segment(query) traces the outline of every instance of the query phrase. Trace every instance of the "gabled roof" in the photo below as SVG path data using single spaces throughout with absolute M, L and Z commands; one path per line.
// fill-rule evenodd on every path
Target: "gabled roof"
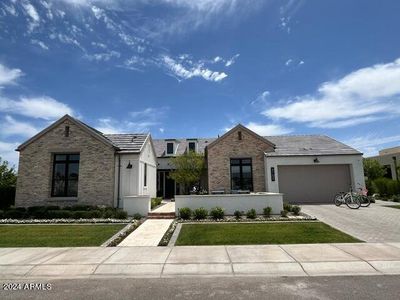
M 140 153 L 147 139 L 150 135 L 148 134 L 139 133 L 135 134 L 136 133 L 132 133 L 130 134 L 104 134 L 105 137 L 112 142 L 113 145 L 117 148 L 118 148 L 120 153 Z
M 239 129 L 248 133 L 257 139 L 269 145 L 270 146 L 275 147 L 275 144 L 272 142 L 259 135 L 253 131 L 249 129 L 241 124 L 238 124 L 220 137 L 216 139 L 211 143 L 208 146 L 209 149 L 220 141 L 224 139 L 228 136 L 233 132 Z
M 202 138 L 192 139 L 194 138 L 188 139 L 184 138 L 180 139 L 179 138 L 177 139 L 153 139 L 153 142 L 155 150 L 157 157 L 163 157 L 176 156 L 183 155 L 188 149 L 188 144 L 189 142 L 193 142 L 195 140 L 197 143 L 197 152 L 200 153 L 204 153 L 204 149 L 213 141 L 216 139 L 214 138 Z M 168 142 L 174 142 L 175 145 L 174 150 L 174 154 L 172 155 L 166 155 L 166 146 Z
M 107 139 L 101 132 L 74 118 L 67 114 L 61 118 L 29 139 L 18 147 L 18 148 L 15 150 L 20 151 L 30 144 L 35 141 L 42 136 L 67 120 L 74 124 L 95 138 L 104 143 L 112 147 L 115 147 L 110 140 Z
M 362 155 L 362 153 L 353 148 L 325 135 L 299 135 L 295 136 L 268 136 L 264 137 L 276 145 L 275 151 L 265 153 L 266 157 L 287 156 L 305 156 L 328 155 Z

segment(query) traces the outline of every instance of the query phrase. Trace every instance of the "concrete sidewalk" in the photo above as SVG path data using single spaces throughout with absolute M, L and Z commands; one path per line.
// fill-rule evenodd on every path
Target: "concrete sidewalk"
M 281 245 L 231 246 L 161 247 L 113 247 L 105 248 L 97 247 L 75 248 L 0 248 L 0 279 L 56 278 L 66 278 L 127 277 L 166 277 L 189 276 L 320 276 L 400 274 L 400 243 L 360 243 L 358 244 L 327 244 Z

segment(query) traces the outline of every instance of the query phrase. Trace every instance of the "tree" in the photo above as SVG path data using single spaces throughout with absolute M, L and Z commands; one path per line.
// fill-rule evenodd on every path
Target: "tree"
M 369 180 L 373 180 L 379 178 L 384 177 L 385 173 L 385 172 L 384 168 L 380 165 L 378 161 L 373 159 L 364 159 L 363 162 L 364 170 L 364 174 L 368 179 Z
M 17 178 L 15 170 L 13 167 L 10 167 L 8 161 L 3 161 L 0 156 L 0 188 L 2 188 L 15 187 Z
M 178 183 L 184 185 L 187 193 L 189 193 L 189 189 L 195 185 L 199 185 L 201 177 L 205 169 L 205 160 L 203 155 L 193 151 L 189 151 L 183 155 L 175 157 L 171 159 L 172 165 L 176 168 L 170 173 L 169 177 L 174 180 Z

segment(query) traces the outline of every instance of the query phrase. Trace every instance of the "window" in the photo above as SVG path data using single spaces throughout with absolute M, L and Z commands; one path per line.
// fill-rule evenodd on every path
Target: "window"
M 275 168 L 273 167 L 271 167 L 271 181 L 275 181 Z
M 242 140 L 242 132 L 240 131 L 238 131 L 238 140 Z
M 64 131 L 65 137 L 69 137 L 70 129 L 70 127 L 69 126 L 65 126 L 65 133 Z
M 251 158 L 243 158 L 239 159 L 230 159 L 231 179 L 231 190 L 246 190 L 253 191 L 252 165 L 252 161 Z
M 174 150 L 174 144 L 172 142 L 168 142 L 170 143 L 167 143 L 167 154 L 173 154 Z
M 147 163 L 145 163 L 144 166 L 144 185 L 146 188 L 147 184 Z
M 194 142 L 189 142 L 188 145 L 189 151 L 191 151 L 195 152 L 196 150 L 196 143 Z
M 80 158 L 80 154 L 55 154 L 54 157 L 53 167 L 52 184 L 52 188 L 51 197 L 76 197 L 78 192 L 79 163 Z

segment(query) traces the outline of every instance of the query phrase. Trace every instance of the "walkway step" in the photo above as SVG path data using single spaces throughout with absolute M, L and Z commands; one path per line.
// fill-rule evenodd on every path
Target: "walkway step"
M 151 219 L 175 219 L 175 212 L 151 212 L 148 214 L 148 218 Z

